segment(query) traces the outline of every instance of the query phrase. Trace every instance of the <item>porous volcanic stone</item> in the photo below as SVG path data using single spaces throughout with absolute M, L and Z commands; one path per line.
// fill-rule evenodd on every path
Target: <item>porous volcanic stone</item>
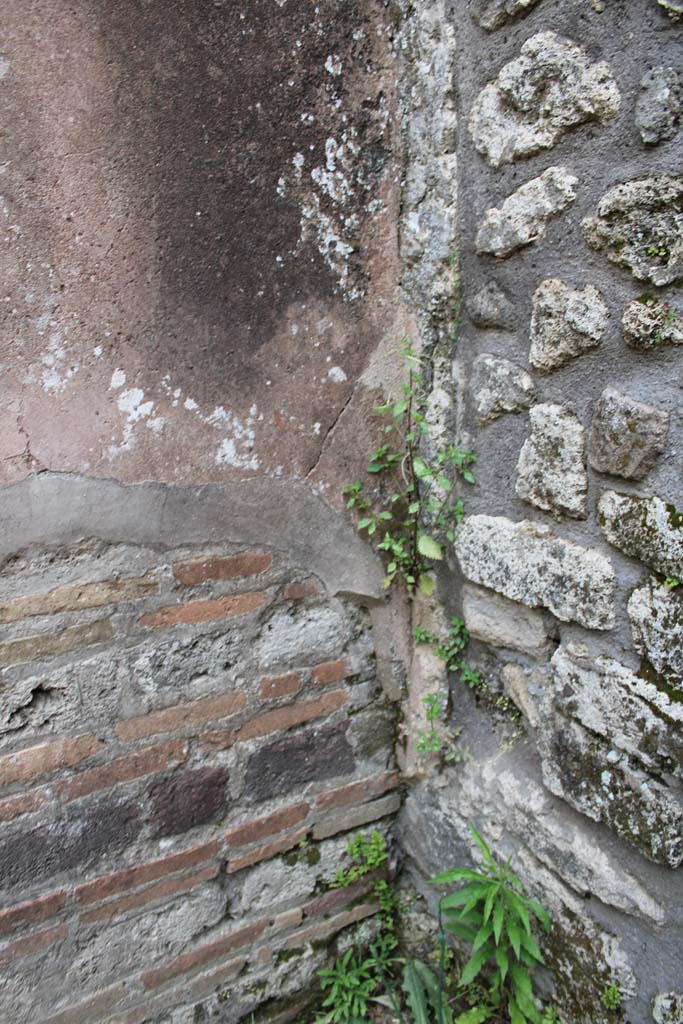
M 635 590 L 628 602 L 628 612 L 635 647 L 672 689 L 683 696 L 683 595 L 653 580 Z
M 577 417 L 564 407 L 553 404 L 544 404 L 533 407 L 530 412 L 531 433 L 521 449 L 517 467 L 518 474 L 515 489 L 520 498 L 559 518 L 565 514 L 578 519 L 586 519 L 588 484 L 584 463 L 585 431 Z
M 529 358 L 531 364 L 544 373 L 560 367 L 598 345 L 603 337 L 607 323 L 608 311 L 601 293 L 592 286 L 574 290 L 558 279 L 547 279 L 540 284 L 534 293 L 530 331 L 531 344 Z
M 654 407 L 638 401 L 611 388 L 606 388 L 595 406 L 589 441 L 588 456 L 590 465 L 599 472 L 615 475 L 629 479 L 641 479 L 653 466 L 665 447 L 669 426 L 669 414 Z
M 489 254 L 499 257 L 506 256 L 544 236 L 549 221 L 563 211 L 576 197 L 577 178 L 564 168 L 555 166 L 549 168 L 539 176 L 525 183 L 503 201 L 500 207 L 492 207 L 486 212 L 476 237 L 476 251 L 480 254 Z
M 536 392 L 534 383 L 529 374 L 507 359 L 483 353 L 474 361 L 472 386 L 478 421 L 482 425 L 493 421 L 501 415 L 508 412 L 516 412 L 527 409 L 534 402 Z
M 668 577 L 683 578 L 683 514 L 677 512 L 674 506 L 666 503 L 657 496 L 644 497 L 607 491 L 601 497 L 598 504 L 598 520 L 603 534 L 610 543 L 628 555 L 638 559 L 651 569 Z

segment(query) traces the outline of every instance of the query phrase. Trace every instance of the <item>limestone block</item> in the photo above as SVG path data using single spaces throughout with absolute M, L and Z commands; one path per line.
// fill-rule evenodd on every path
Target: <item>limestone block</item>
M 683 705 L 670 699 L 668 695 L 615 660 L 605 657 L 592 660 L 580 648 L 563 646 L 558 648 L 551 660 L 553 671 L 553 704 L 564 716 L 576 718 L 590 733 L 601 735 L 615 748 L 624 752 L 651 770 L 666 771 L 671 763 L 679 773 L 683 770 Z
M 632 767 L 626 754 L 622 757 L 606 743 L 574 722 L 560 717 L 549 728 L 541 740 L 542 764 L 544 782 L 551 792 L 565 800 L 582 813 L 596 821 L 603 822 L 625 841 L 636 847 L 652 861 L 675 868 L 683 862 L 683 801 L 679 792 L 661 784 L 649 775 Z
M 476 238 L 476 251 L 480 254 L 491 254 L 502 258 L 544 236 L 549 221 L 563 211 L 576 197 L 577 178 L 564 168 L 553 166 L 521 186 L 504 200 L 500 207 L 492 207 L 485 214 Z
M 634 643 L 637 650 L 676 693 L 683 695 L 683 595 L 652 580 L 645 585 L 635 589 L 628 602 L 628 611 Z
M 649 295 L 632 301 L 626 306 L 622 319 L 625 341 L 631 348 L 643 350 L 666 345 L 683 345 L 683 315 L 666 303 L 657 300 Z
M 582 229 L 585 241 L 593 248 L 604 253 L 611 262 L 629 269 L 637 280 L 649 281 L 659 287 L 672 283 L 683 274 L 683 176 L 660 175 L 625 182 L 610 189 L 599 202 L 597 216 L 584 219 Z
M 476 22 L 487 31 L 493 31 L 512 19 L 523 16 L 538 4 L 540 0 L 475 0 L 473 15 Z
M 531 344 L 529 358 L 531 364 L 544 373 L 560 367 L 598 345 L 604 335 L 607 324 L 608 311 L 601 293 L 592 286 L 574 290 L 558 279 L 547 279 L 541 283 L 534 293 L 530 331 Z
M 636 106 L 636 124 L 640 132 L 642 142 L 651 145 L 673 138 L 676 132 L 683 105 L 683 82 L 675 68 L 661 66 L 648 71 L 641 80 L 641 93 Z
M 672 993 L 661 993 L 656 996 L 653 1001 L 653 1019 L 656 1024 L 683 1024 L 683 993 Z
M 595 406 L 589 440 L 588 457 L 590 465 L 599 472 L 620 476 L 629 479 L 642 479 L 653 466 L 665 448 L 669 426 L 669 414 L 652 406 L 638 401 L 611 388 L 606 388 Z
M 549 646 L 547 630 L 543 613 L 507 599 L 492 591 L 466 584 L 463 589 L 463 616 L 470 636 L 494 646 L 516 650 L 540 658 L 547 654 Z
M 672 20 L 676 21 L 683 17 L 683 0 L 657 0 L 657 2 L 665 11 Z
M 588 483 L 584 463 L 585 434 L 584 429 L 577 417 L 564 407 L 553 404 L 544 404 L 533 407 L 530 412 L 531 432 L 521 450 L 517 467 L 518 474 L 515 489 L 520 498 L 559 518 L 564 514 L 580 519 L 587 518 L 587 503 Z
M 504 413 L 521 411 L 528 409 L 535 399 L 536 391 L 532 378 L 523 370 L 509 360 L 488 354 L 482 354 L 474 361 L 472 386 L 478 422 L 483 425 L 493 421 Z
M 475 325 L 482 328 L 496 328 L 504 330 L 514 330 L 515 325 L 514 306 L 505 292 L 495 281 L 489 281 L 471 298 L 466 303 L 469 315 Z
M 611 629 L 614 624 L 614 604 L 615 576 L 610 560 L 594 549 L 587 549 L 563 540 L 547 527 L 527 521 L 514 522 L 504 517 L 473 515 L 463 520 L 456 534 L 455 549 L 464 575 L 471 581 L 494 590 L 515 601 L 519 601 L 532 608 L 546 607 L 562 621 L 576 621 L 588 628 Z
M 482 90 L 472 106 L 468 126 L 476 147 L 494 167 L 549 149 L 569 130 L 589 120 L 605 120 L 617 115 L 620 104 L 620 93 L 607 65 L 603 62 L 593 64 L 583 48 L 550 30 L 534 35 L 523 44 L 520 56 L 503 67 L 497 78 Z
M 651 569 L 667 577 L 683 578 L 683 514 L 657 496 L 643 497 L 608 491 L 601 496 L 598 505 L 598 520 L 603 534 L 611 544 L 630 556 L 639 559 Z

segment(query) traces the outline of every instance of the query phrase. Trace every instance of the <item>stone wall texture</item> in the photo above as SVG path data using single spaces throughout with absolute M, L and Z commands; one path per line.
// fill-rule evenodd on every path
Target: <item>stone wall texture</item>
M 629 1024 L 680 1024 L 683 1004 L 683 363 L 683 11 L 678 0 L 172 0 L 5 0 L 0 55 L 0 210 L 4 219 L 0 319 L 0 1020 L 6 1024 L 227 1024 L 292 1021 L 314 996 L 316 969 L 377 927 L 371 878 L 347 890 L 330 888 L 351 833 L 376 827 L 395 838 L 405 880 L 434 908 L 433 872 L 479 859 L 466 825 L 471 820 L 554 916 L 540 987 L 568 1024 L 612 1024 L 600 997 L 607 983 L 619 984 Z M 400 383 L 399 340 L 409 334 L 424 353 L 433 434 L 477 452 L 477 479 L 431 602 L 382 595 L 382 567 L 343 509 L 342 486 L 361 474 L 381 434 L 374 407 Z M 466 658 L 486 685 L 472 691 L 425 648 L 410 649 L 410 624 L 442 631 L 451 614 L 463 616 L 471 636 Z M 417 758 L 412 746 L 426 692 L 450 684 L 449 759 Z

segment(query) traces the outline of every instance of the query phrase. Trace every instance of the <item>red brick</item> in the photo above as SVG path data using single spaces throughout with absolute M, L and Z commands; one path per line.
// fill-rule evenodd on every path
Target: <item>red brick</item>
M 102 766 L 80 774 L 73 779 L 57 785 L 56 790 L 65 803 L 82 797 L 96 791 L 162 771 L 185 760 L 187 753 L 187 743 L 180 740 L 174 740 L 146 748 Z
M 43 633 L 4 642 L 0 646 L 0 666 L 5 667 L 11 665 L 50 658 L 82 648 L 108 642 L 114 638 L 114 632 L 110 620 L 104 619 L 78 626 L 70 627 L 55 633 Z
M 142 577 L 107 580 L 61 587 L 45 592 L 17 598 L 0 603 L 0 623 L 11 623 L 27 617 L 46 615 L 104 606 L 118 602 L 134 600 L 158 591 L 158 584 L 151 575 Z
M 127 742 L 160 733 L 167 733 L 189 728 L 203 723 L 228 717 L 240 711 L 246 704 L 246 697 L 240 693 L 229 693 L 204 698 L 197 701 L 178 705 L 152 712 L 146 715 L 120 722 L 116 725 L 116 733 L 123 740 Z
M 239 857 L 230 859 L 226 869 L 229 874 L 236 873 L 244 868 L 268 859 L 285 852 L 297 845 L 305 838 L 308 830 L 304 827 L 296 832 L 285 836 L 250 851 Z
M 378 776 L 362 779 L 320 794 L 316 798 L 316 806 L 322 810 L 326 810 L 338 807 L 362 803 L 385 792 L 398 786 L 400 781 L 399 772 L 390 772 Z
M 229 557 L 215 556 L 174 563 L 172 569 L 174 576 L 182 583 L 189 586 L 197 585 L 210 580 L 227 580 L 239 577 L 257 575 L 269 569 L 272 564 L 272 555 L 266 552 L 248 551 Z
M 321 664 L 312 669 L 312 677 L 314 685 L 323 686 L 344 680 L 353 674 L 351 663 L 348 659 L 339 659 L 335 661 Z
M 344 928 L 377 913 L 380 909 L 378 905 L 374 904 L 361 904 L 351 910 L 343 912 L 333 917 L 303 928 L 293 933 L 286 938 L 283 944 L 284 949 L 290 949 L 295 948 L 305 943 L 325 940 Z
M 378 870 L 368 874 L 352 885 L 330 890 L 321 894 L 303 906 L 302 910 L 306 918 L 319 917 L 345 906 L 371 891 L 376 881 L 387 878 L 385 871 Z
M 299 673 L 293 672 L 273 677 L 267 677 L 261 680 L 259 693 L 262 700 L 267 700 L 275 699 L 284 696 L 291 695 L 299 691 L 301 687 L 301 678 Z
M 236 732 L 234 728 L 212 730 L 202 733 L 198 737 L 197 752 L 202 755 L 213 753 L 218 750 L 225 750 L 232 746 L 236 738 Z
M 275 933 L 297 925 L 301 924 L 303 917 L 303 910 L 300 906 L 277 914 L 273 920 L 272 926 Z
M 218 868 L 217 864 L 211 864 L 194 873 L 170 879 L 166 879 L 138 892 L 109 902 L 100 907 L 86 913 L 81 917 L 81 921 L 87 924 L 99 921 L 108 920 L 116 916 L 160 900 L 165 900 L 179 893 L 186 892 L 199 885 L 216 877 L 218 873 Z
M 107 898 L 115 894 L 127 891 L 163 877 L 196 865 L 215 857 L 219 851 L 217 839 L 210 842 L 195 846 L 172 855 L 93 880 L 76 887 L 75 894 L 78 903 L 87 905 Z
M 181 974 L 187 973 L 245 946 L 260 936 L 268 924 L 268 919 L 260 919 L 222 937 L 177 958 L 159 967 L 143 973 L 141 977 L 146 990 L 154 990 L 169 980 Z
M 317 840 L 324 839 L 343 831 L 347 831 L 353 828 L 358 828 L 398 811 L 400 807 L 400 798 L 398 794 L 390 794 L 382 798 L 356 807 L 339 810 L 325 816 L 314 826 L 313 837 Z
M 144 1024 L 160 1016 L 165 1017 L 171 1007 L 200 1001 L 213 994 L 218 986 L 223 985 L 238 974 L 245 966 L 247 962 L 246 958 L 229 961 L 182 983 L 180 987 L 151 998 L 129 1010 L 118 1012 L 113 1020 L 108 1020 L 108 1024 Z
M 36 923 L 56 915 L 66 904 L 66 892 L 58 892 L 45 897 L 42 897 L 0 912 L 0 935 L 8 934 L 25 924 Z
M 48 948 L 56 942 L 66 938 L 68 931 L 68 925 L 64 923 L 29 935 L 6 946 L 0 951 L 0 962 L 16 959 L 36 953 Z
M 320 596 L 321 592 L 321 588 L 317 580 L 312 578 L 303 581 L 290 583 L 285 588 L 283 595 L 284 600 L 303 600 L 307 598 Z
M 57 1012 L 46 1019 L 42 1019 L 40 1024 L 93 1024 L 94 1021 L 98 1021 L 115 1009 L 128 995 L 128 987 L 125 982 L 117 982 L 78 1003 L 65 1008 Z
M 251 821 L 227 831 L 224 836 L 231 846 L 240 846 L 248 844 L 264 837 L 273 835 L 302 821 L 306 818 L 310 810 L 309 803 L 303 802 Z
M 229 595 L 211 599 L 195 600 L 182 605 L 171 606 L 143 615 L 138 621 L 141 626 L 159 627 L 181 624 L 197 624 L 245 614 L 256 610 L 263 605 L 267 597 L 266 592 L 251 592 L 246 594 Z
M 36 811 L 46 802 L 46 790 L 36 790 L 26 794 L 19 794 L 0 801 L 0 821 L 10 821 L 22 815 Z
M 70 740 L 57 740 L 44 743 L 0 757 L 0 786 L 19 781 L 25 781 L 53 771 L 58 768 L 73 766 L 91 756 L 103 746 L 102 742 L 92 735 L 83 735 Z
M 348 701 L 348 693 L 344 690 L 334 690 L 317 699 L 288 705 L 256 717 L 243 725 L 236 736 L 237 741 L 241 741 L 266 736 L 279 731 L 283 731 L 292 727 L 326 715 L 342 707 Z

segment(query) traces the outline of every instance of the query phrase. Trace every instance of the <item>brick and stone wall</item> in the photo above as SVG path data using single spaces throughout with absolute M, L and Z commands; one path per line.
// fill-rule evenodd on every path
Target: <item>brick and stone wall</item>
M 610 979 L 624 992 L 626 1018 L 633 1022 L 666 1021 L 667 993 L 681 992 L 683 815 L 683 581 L 683 506 L 680 326 L 683 255 L 680 5 L 652 0 L 624 3 L 542 0 L 533 4 L 475 0 L 461 4 L 428 4 L 437 27 L 425 38 L 450 45 L 457 121 L 458 242 L 461 308 L 450 389 L 453 436 L 477 453 L 477 477 L 440 591 L 447 610 L 464 618 L 472 638 L 466 660 L 480 671 L 489 690 L 478 694 L 452 679 L 455 766 L 430 771 L 410 792 L 399 830 L 418 879 L 477 853 L 467 835 L 467 820 L 474 821 L 501 856 L 512 856 L 526 885 L 550 907 L 556 920 L 548 954 L 562 1019 L 589 1024 L 609 1019 L 599 996 Z M 522 714 L 522 725 L 507 713 L 510 699 Z M 434 56 L 431 77 L 436 80 L 441 62 Z

